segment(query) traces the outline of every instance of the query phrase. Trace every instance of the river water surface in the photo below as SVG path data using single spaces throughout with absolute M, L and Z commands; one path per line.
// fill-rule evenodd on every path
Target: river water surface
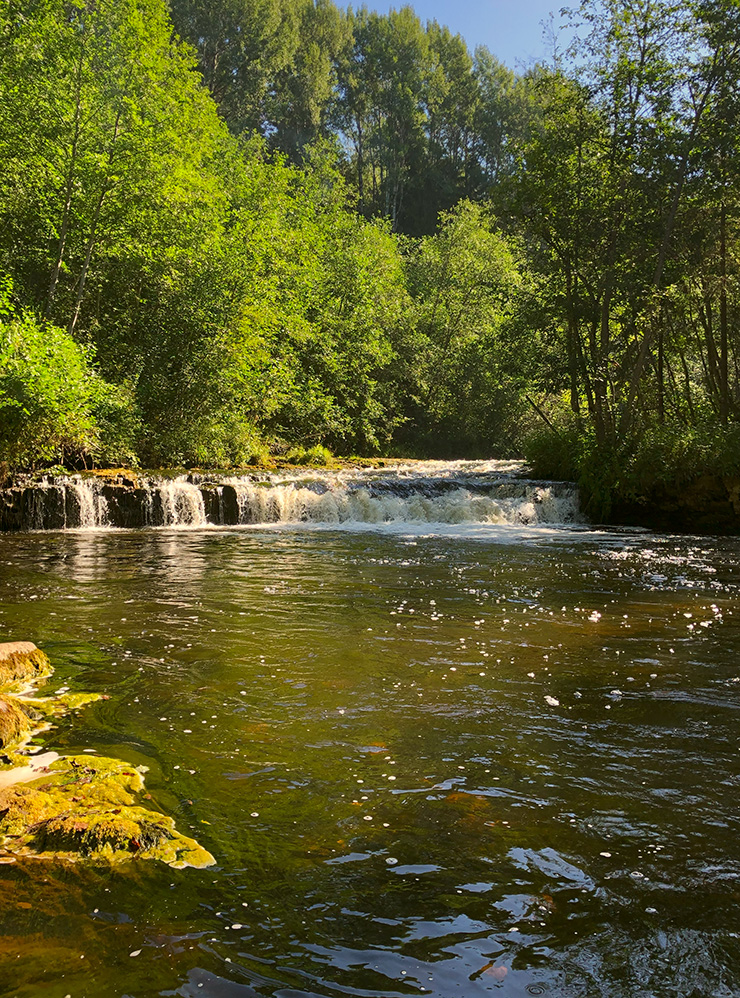
M 140 998 L 178 996 L 309 998 L 496 995 L 630 998 L 740 996 L 740 619 L 737 540 L 665 536 L 563 525 L 391 522 L 376 524 L 279 523 L 267 526 L 44 532 L 0 536 L 0 640 L 32 639 L 48 652 L 57 670 L 49 685 L 110 695 L 42 736 L 44 747 L 68 754 L 88 750 L 147 766 L 148 805 L 167 813 L 214 854 L 218 865 L 202 871 L 141 862 L 114 869 L 24 861 L 0 864 L 0 995 L 22 998 Z

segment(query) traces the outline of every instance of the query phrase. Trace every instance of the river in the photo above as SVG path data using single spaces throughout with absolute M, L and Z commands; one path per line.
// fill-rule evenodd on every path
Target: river
M 246 525 L 50 531 L 0 535 L 0 640 L 31 639 L 47 651 L 57 669 L 46 688 L 96 691 L 110 696 L 39 737 L 45 748 L 64 753 L 94 752 L 146 766 L 150 801 L 214 854 L 218 865 L 201 871 L 133 861 L 117 869 L 25 860 L 0 863 L 0 995 L 21 998 L 148 998 L 154 996 L 377 998 L 553 995 L 568 998 L 722 998 L 740 994 L 740 765 L 740 608 L 737 601 L 740 541 L 589 528 L 572 513 L 495 517 L 451 515 L 446 523 L 417 518 L 297 518 Z

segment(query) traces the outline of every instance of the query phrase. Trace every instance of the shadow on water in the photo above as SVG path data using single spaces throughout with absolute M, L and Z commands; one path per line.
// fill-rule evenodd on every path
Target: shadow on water
M 737 594 L 738 542 L 602 531 L 454 525 L 442 531 L 417 526 L 387 530 L 233 529 L 47 533 L 0 537 L 0 630 L 5 638 L 32 638 L 53 657 L 55 683 L 111 695 L 43 736 L 45 746 L 60 752 L 94 751 L 146 766 L 150 801 L 217 856 L 216 868 L 181 871 L 142 862 L 115 869 L 21 861 L 0 864 L 0 994 L 10 996 L 280 996 L 554 996 L 628 998 L 740 995 L 737 713 L 740 703 L 740 636 Z

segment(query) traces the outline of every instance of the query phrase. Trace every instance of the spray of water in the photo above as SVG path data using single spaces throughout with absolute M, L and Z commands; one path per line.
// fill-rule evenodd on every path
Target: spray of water
M 581 523 L 576 487 L 567 483 L 542 483 L 517 477 L 518 467 L 509 462 L 449 463 L 439 462 L 399 466 L 382 471 L 305 472 L 278 479 L 277 475 L 148 477 L 135 486 L 78 477 L 57 479 L 27 490 L 26 526 L 31 529 L 100 529 L 113 526 L 202 527 L 209 525 L 310 524 L 509 524 L 524 525 Z

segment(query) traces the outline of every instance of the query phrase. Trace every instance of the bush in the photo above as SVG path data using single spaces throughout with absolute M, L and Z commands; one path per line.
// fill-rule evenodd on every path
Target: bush
M 232 469 L 252 465 L 262 465 L 270 461 L 269 447 L 253 424 L 238 413 L 219 411 L 209 413 L 191 412 L 182 418 L 169 424 L 157 423 L 149 427 L 143 446 L 142 456 L 151 467 L 190 467 Z
M 100 457 L 130 461 L 135 457 L 135 439 L 138 423 L 129 392 L 105 382 L 92 368 L 92 352 L 82 347 L 62 329 L 38 321 L 29 313 L 20 318 L 0 321 L 0 459 L 11 470 L 32 469 L 58 463 L 68 467 L 93 466 Z
M 525 457 L 534 477 L 559 481 L 574 481 L 578 478 L 580 439 L 575 428 L 564 428 L 555 432 L 549 428 L 538 429 L 525 439 L 524 446 Z
M 102 467 L 139 467 L 137 450 L 138 443 L 142 432 L 142 422 L 136 403 L 133 387 L 126 385 L 120 386 L 111 384 L 97 376 L 93 376 L 92 408 L 97 426 L 98 440 L 91 453 L 95 464 Z
M 695 426 L 672 423 L 647 428 L 641 434 L 599 445 L 590 424 L 578 425 L 570 412 L 556 406 L 552 417 L 555 429 L 537 429 L 525 441 L 525 454 L 535 477 L 578 482 L 581 493 L 581 505 L 588 516 L 597 521 L 608 522 L 615 508 L 621 505 L 647 505 L 663 497 L 678 493 L 692 482 L 704 476 L 740 476 L 740 426 L 720 427 L 706 423 Z
M 286 460 L 293 464 L 302 465 L 325 466 L 331 463 L 333 456 L 330 450 L 324 446 L 320 445 L 316 445 L 307 449 L 301 446 L 292 448 L 286 455 Z

